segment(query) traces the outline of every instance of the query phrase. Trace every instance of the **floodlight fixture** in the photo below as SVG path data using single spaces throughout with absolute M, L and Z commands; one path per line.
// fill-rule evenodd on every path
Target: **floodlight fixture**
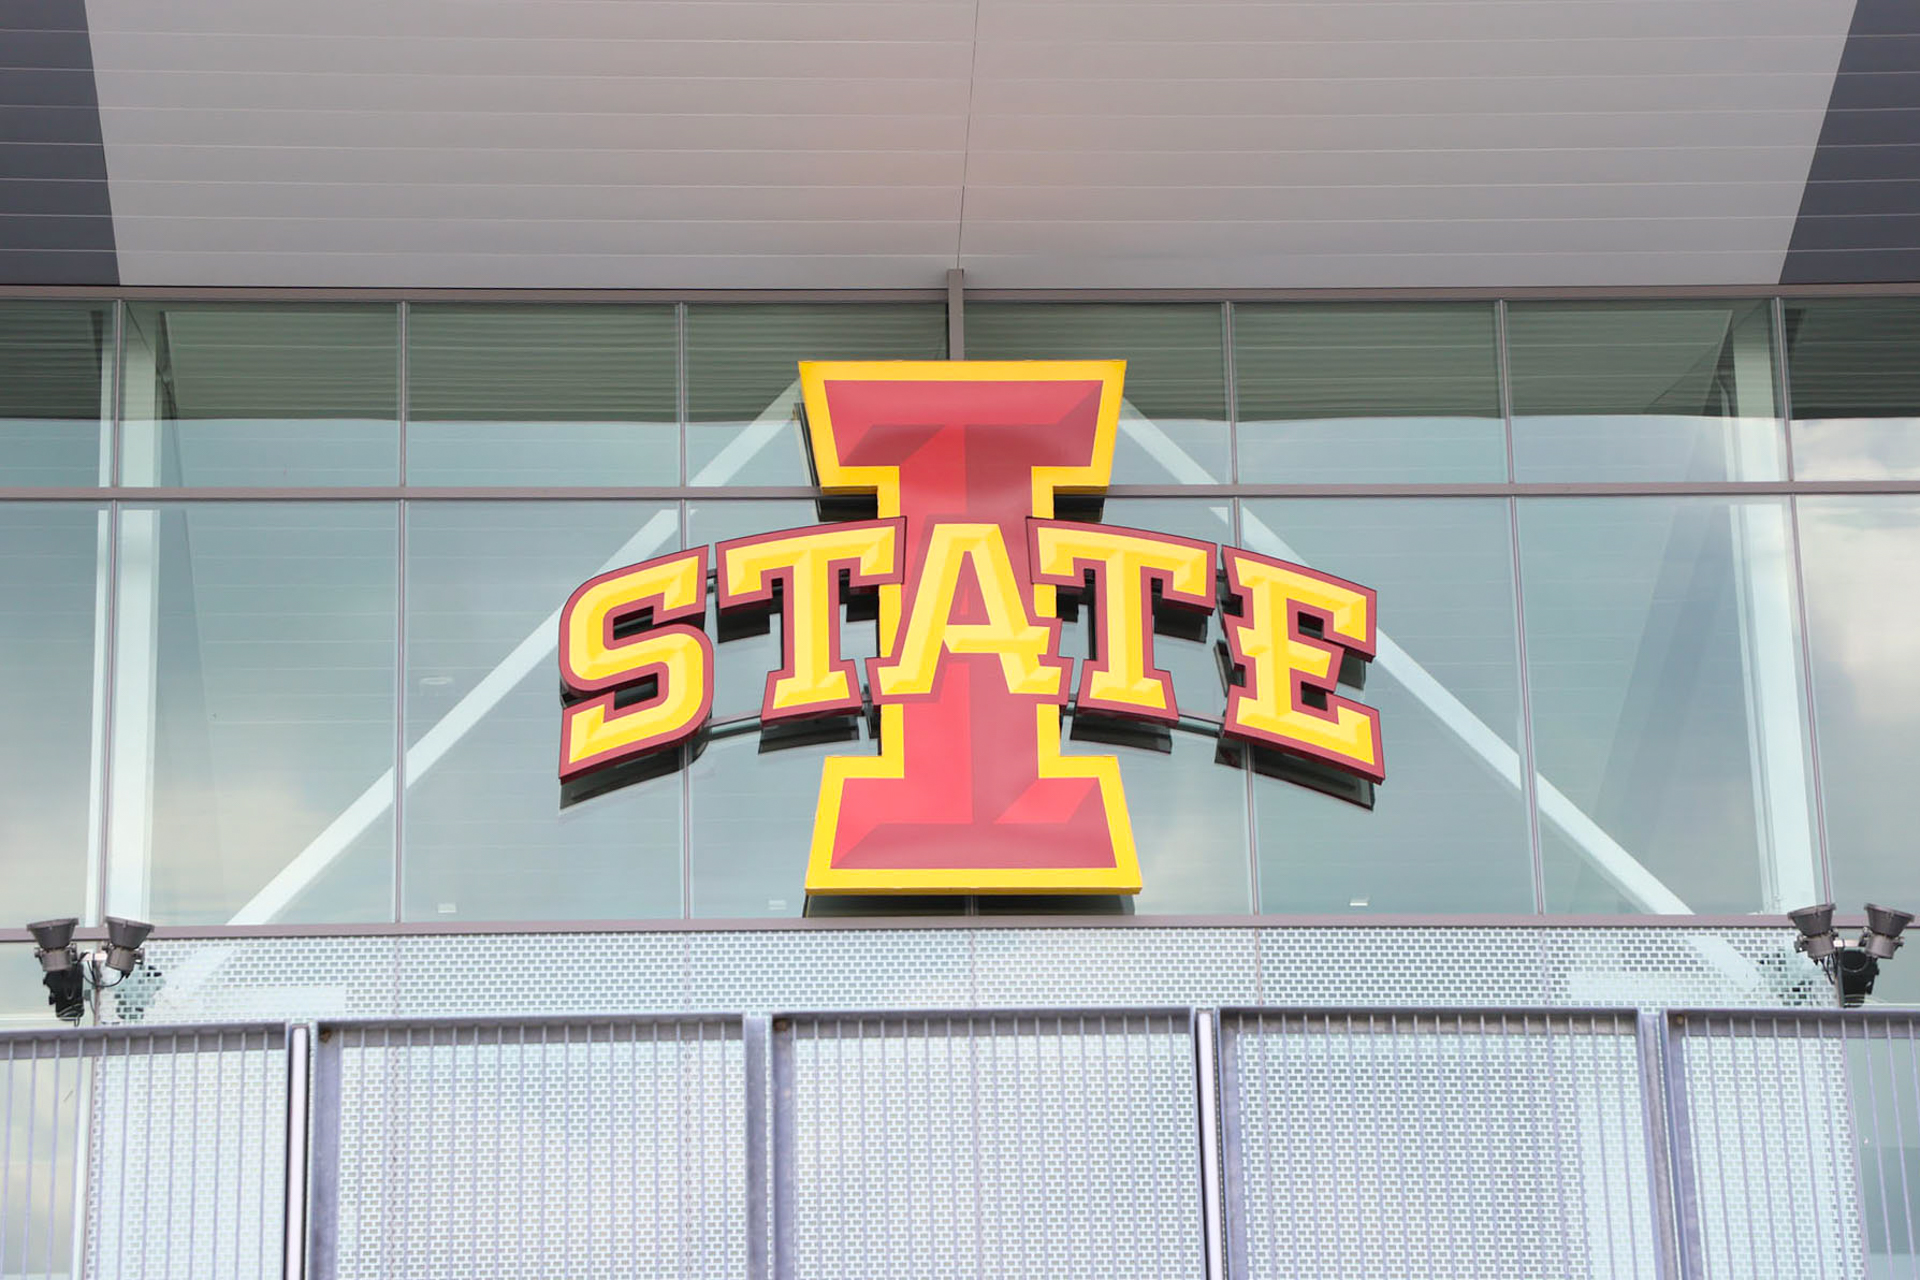
M 1865 906 L 1866 928 L 1855 943 L 1840 941 L 1833 928 L 1834 904 L 1822 903 L 1787 913 L 1800 935 L 1794 947 L 1819 964 L 1835 988 L 1843 1008 L 1860 1007 L 1873 990 L 1883 961 L 1891 958 L 1902 944 L 1900 935 L 1915 918 L 1914 913 L 1872 904 Z
M 78 957 L 72 945 L 72 937 L 78 925 L 78 918 L 63 918 L 31 923 L 26 926 L 36 942 L 36 957 L 44 972 L 55 972 L 67 969 L 78 963 Z
M 1877 960 L 1890 959 L 1901 944 L 1900 935 L 1915 917 L 1912 913 L 1889 908 L 1869 903 L 1865 908 L 1867 926 L 1860 939 L 1860 947 Z
M 26 926 L 36 943 L 35 955 L 43 972 L 43 983 L 57 1018 L 77 1023 L 85 1014 L 89 993 L 95 993 L 97 1021 L 97 991 L 123 982 L 144 959 L 143 944 L 154 928 L 149 923 L 108 916 L 105 921 L 108 937 L 105 948 L 89 951 L 83 956 L 73 940 L 79 922 L 77 917 L 34 922 Z M 104 981 L 104 972 L 110 969 L 117 975 L 113 982 Z
M 1789 918 L 1802 935 L 1796 942 L 1796 949 L 1804 952 L 1815 962 L 1824 962 L 1837 950 L 1838 940 L 1831 924 L 1835 908 L 1833 903 L 1824 903 L 1789 912 Z
M 144 957 L 140 948 L 154 927 L 152 924 L 107 915 L 105 921 L 108 932 L 109 948 L 104 962 L 106 966 L 125 977 L 131 973 Z

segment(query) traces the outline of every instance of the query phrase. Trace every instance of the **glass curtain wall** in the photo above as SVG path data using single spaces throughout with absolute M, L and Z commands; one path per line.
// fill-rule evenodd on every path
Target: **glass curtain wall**
M 1920 559 L 1920 299 L 1352 303 L 970 303 L 965 316 L 973 358 L 1125 357 L 1130 377 L 1107 521 L 1243 547 L 1360 581 L 1380 592 L 1379 653 L 1358 696 L 1383 712 L 1388 775 L 1369 812 L 1221 741 L 1220 621 L 1155 637 L 1188 721 L 1117 746 L 1094 725 L 1068 725 L 1067 750 L 1119 756 L 1147 884 L 1137 899 L 806 901 L 801 885 L 821 758 L 873 744 L 762 735 L 752 716 L 780 644 L 769 624 L 718 622 L 715 727 L 654 778 L 563 807 L 558 786 L 557 614 L 572 588 L 597 572 L 682 547 L 833 518 L 811 491 L 793 367 L 800 358 L 944 358 L 947 316 L 938 302 L 417 305 L 21 301 L 0 309 L 0 894 L 22 917 L 114 911 L 177 925 L 778 917 L 853 911 L 1524 915 L 1772 912 L 1825 898 L 1920 901 L 1920 873 L 1901 847 L 1900 772 L 1920 748 L 1920 696 L 1905 696 L 1913 644 L 1897 617 Z M 876 625 L 857 609 L 841 622 L 848 655 L 872 653 Z M 1086 616 L 1067 611 L 1063 652 L 1089 654 Z

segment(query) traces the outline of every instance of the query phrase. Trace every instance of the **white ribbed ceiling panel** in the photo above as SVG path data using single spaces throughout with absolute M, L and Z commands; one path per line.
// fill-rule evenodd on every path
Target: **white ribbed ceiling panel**
M 1853 0 L 1339 0 L 1325 3 L 1071 0 L 91 0 L 87 3 L 123 283 L 389 286 L 928 287 L 957 264 L 978 287 L 1480 286 L 1767 283 L 1778 280 L 1854 7 Z

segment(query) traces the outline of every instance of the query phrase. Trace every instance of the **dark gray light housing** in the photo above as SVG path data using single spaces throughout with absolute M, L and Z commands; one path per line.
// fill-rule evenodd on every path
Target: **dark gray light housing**
M 1864 910 L 1867 916 L 1867 928 L 1861 939 L 1861 947 L 1870 955 L 1878 959 L 1890 959 L 1901 944 L 1900 935 L 1915 917 L 1913 913 L 1884 907 L 1869 903 Z
M 78 918 L 64 918 L 31 923 L 26 926 L 34 938 L 38 948 L 36 955 L 44 972 L 58 972 L 71 967 L 76 958 L 70 954 L 73 935 L 78 925 Z
M 1814 961 L 1823 961 L 1835 952 L 1838 943 L 1831 924 L 1835 908 L 1833 903 L 1824 903 L 1790 912 L 1789 917 L 1802 936 L 1796 945 Z
M 131 973 L 140 960 L 139 949 L 154 928 L 151 924 L 107 915 L 105 919 L 108 933 L 109 950 L 105 962 L 107 967 L 125 976 Z

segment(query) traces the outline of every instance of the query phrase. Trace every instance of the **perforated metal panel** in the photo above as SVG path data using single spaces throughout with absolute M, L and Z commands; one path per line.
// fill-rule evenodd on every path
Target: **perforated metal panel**
M 787 1275 L 798 1277 L 1197 1277 L 1203 1268 L 1194 1064 L 1189 1014 L 1084 1013 L 780 1019 L 775 1028 L 776 1097 L 784 1102 L 774 1161 L 792 1181 L 778 1200 L 791 1208 L 780 1236 Z
M 1658 1248 L 1635 1026 L 1631 1016 L 1377 1013 L 1289 1014 L 1251 1012 L 1222 1015 L 1222 1107 L 1231 1275 L 1247 1277 L 1655 1276 Z
M 747 1144 L 745 1054 L 737 1018 L 323 1026 L 316 1056 L 314 1274 L 320 1278 L 432 1278 L 739 1277 L 746 1269 Z
M 1606 1005 L 1760 1007 L 1831 1004 L 1832 987 L 1791 945 L 1785 930 L 1761 929 L 1356 926 L 1352 928 L 1144 927 L 817 929 L 166 940 L 148 943 L 148 964 L 122 985 L 106 1011 L 113 1021 L 201 1021 L 446 1016 L 544 1016 L 555 1011 L 554 973 L 566 972 L 565 1009 L 588 1014 L 793 1009 L 1137 1007 L 1143 1004 L 1486 1007 Z
M 278 1274 L 282 1252 L 287 1070 L 284 1029 L 226 1027 L 142 1032 L 83 1030 L 0 1034 L 0 1275 L 205 1280 Z
M 1914 1201 L 1920 1194 L 1913 1143 L 1920 1142 L 1920 1080 L 1914 1069 L 1913 1020 L 1901 1014 L 1875 1019 L 1858 1013 L 1748 1016 L 1673 1014 L 1670 1058 L 1678 1133 L 1676 1173 L 1686 1237 L 1696 1266 L 1712 1277 L 1782 1277 L 1917 1274 L 1913 1249 Z

